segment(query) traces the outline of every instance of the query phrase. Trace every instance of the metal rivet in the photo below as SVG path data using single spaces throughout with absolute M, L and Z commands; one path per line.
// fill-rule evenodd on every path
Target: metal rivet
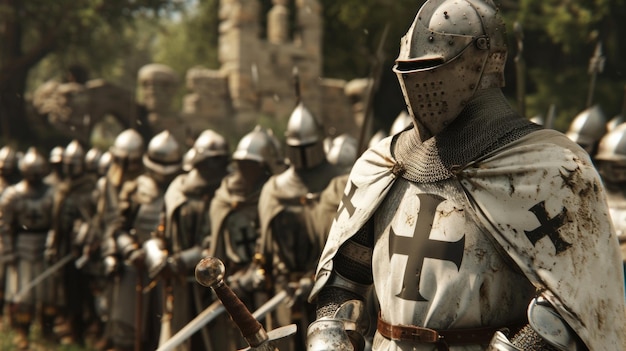
M 434 37 L 433 36 L 429 36 L 428 40 L 431 42 L 435 41 L 434 40 Z

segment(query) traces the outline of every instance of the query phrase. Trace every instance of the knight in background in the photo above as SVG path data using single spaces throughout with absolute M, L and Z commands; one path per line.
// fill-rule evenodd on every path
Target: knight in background
M 10 146 L 6 145 L 0 149 L 0 197 L 4 192 L 5 190 L 19 181 L 18 159 L 16 151 Z M 0 260 L 0 330 L 3 329 L 5 307 L 5 284 L 6 268 L 4 262 L 4 256 Z
M 77 258 L 82 251 L 88 232 L 89 224 L 95 212 L 95 204 L 92 194 L 97 180 L 95 175 L 86 172 L 85 151 L 78 140 L 74 140 L 65 147 L 62 156 L 63 173 L 67 176 L 57 187 L 55 192 L 53 209 L 54 223 L 53 229 L 46 243 L 46 257 L 49 261 L 54 262 L 63 256 L 70 254 Z M 90 286 L 91 282 L 87 274 L 76 266 L 75 259 L 69 264 L 65 265 L 62 273 L 62 292 L 63 308 L 60 312 L 64 321 L 63 325 L 58 328 L 57 333 L 61 338 L 63 344 L 76 343 L 83 345 L 87 325 L 96 317 Z
M 213 130 L 205 130 L 198 137 L 187 155 L 191 155 L 187 163 L 191 168 L 188 172 L 177 176 L 168 187 L 165 196 L 165 226 L 162 238 L 157 237 L 153 240 L 162 240 L 162 246 L 168 254 L 163 263 L 158 251 L 146 249 L 149 275 L 161 275 L 165 282 L 163 286 L 165 295 L 171 294 L 173 302 L 171 306 L 163 305 L 164 311 L 171 314 L 171 321 L 169 327 L 161 329 L 160 341 L 165 341 L 182 328 L 206 307 L 205 298 L 206 290 L 195 284 L 194 275 L 196 265 L 203 257 L 203 250 L 209 245 L 211 222 L 209 214 L 210 203 L 221 181 L 228 171 L 230 149 L 225 138 Z M 211 345 L 202 344 L 224 340 L 224 335 L 217 335 L 209 340 L 206 328 L 176 350 L 211 349 Z M 223 349 L 213 345 L 214 350 Z M 146 247 L 161 247 L 156 245 Z
M 295 285 L 301 287 L 295 291 L 308 291 L 322 246 L 322 239 L 313 228 L 314 210 L 318 203 L 320 194 L 328 185 L 332 179 L 341 174 L 341 169 L 327 161 L 324 149 L 322 127 L 315 116 L 300 102 L 290 116 L 287 124 L 285 153 L 289 163 L 289 168 L 279 174 L 270 177 L 261 190 L 258 207 L 261 233 L 259 249 L 266 271 L 269 275 L 276 294 Z M 306 326 L 313 316 L 313 311 L 302 296 L 296 298 L 290 307 L 284 305 L 278 308 L 275 315 L 277 327 L 293 323 L 300 323 Z M 304 336 L 295 341 L 295 349 L 302 349 L 304 345 Z
M 114 281 L 111 308 L 112 339 L 115 350 L 119 351 L 133 349 L 137 344 L 141 344 L 143 349 L 156 349 L 160 327 L 160 315 L 162 308 L 160 289 L 153 289 L 148 293 L 139 294 L 149 283 L 146 261 L 147 253 L 143 244 L 150 239 L 161 223 L 160 218 L 164 208 L 164 198 L 165 192 L 170 183 L 181 172 L 182 151 L 180 145 L 169 131 L 165 130 L 151 138 L 142 160 L 145 171 L 135 179 L 124 183 L 119 196 L 119 209 L 121 220 L 113 234 L 115 245 L 115 256 L 120 263 L 119 279 Z
M 145 149 L 144 142 L 140 134 L 135 129 L 128 129 L 121 132 L 116 138 L 113 144 L 109 149 L 100 160 L 98 165 L 100 177 L 97 181 L 93 196 L 96 206 L 96 212 L 91 221 L 89 234 L 83 247 L 83 253 L 81 258 L 85 265 L 83 269 L 95 272 L 93 291 L 101 327 L 101 338 L 96 345 L 96 349 L 109 349 L 112 345 L 112 323 L 110 315 L 114 282 L 119 279 L 121 263 L 116 254 L 116 245 L 113 233 L 121 221 L 120 206 L 120 194 L 126 183 L 132 181 L 143 172 L 142 157 Z
M 536 126 L 513 110 L 502 93 L 507 48 L 504 23 L 491 0 L 429 0 L 424 3 L 404 38 L 394 67 L 414 126 L 387 138 L 364 153 L 354 165 L 317 268 L 316 281 L 309 300 L 317 304 L 317 319 L 308 328 L 307 350 L 358 350 L 364 343 L 360 336 L 368 325 L 360 312 L 369 289 L 375 289 L 380 306 L 372 350 L 626 350 L 624 285 L 618 241 L 610 221 L 605 190 L 587 152 L 563 134 Z
M 626 270 L 626 124 L 622 123 L 604 136 L 600 141 L 597 153 L 595 157 L 597 169 L 602 178 L 607 195 L 609 209 L 613 225 L 620 243 L 621 252 L 625 270 Z
M 6 294 L 10 310 L 11 324 L 18 334 L 14 341 L 18 350 L 28 350 L 29 343 L 28 339 L 32 324 L 35 320 L 39 320 L 43 337 L 54 340 L 53 325 L 58 309 L 56 290 L 52 284 L 53 280 L 46 281 L 30 290 L 22 290 L 29 282 L 42 273 L 47 267 L 44 257 L 44 249 L 49 231 L 52 227 L 53 188 L 43 180 L 49 171 L 48 160 L 31 146 L 19 162 L 19 167 L 23 180 L 5 190 L 0 201 L 0 255 L 7 266 L 6 283 Z M 38 318 L 34 315 L 39 312 Z

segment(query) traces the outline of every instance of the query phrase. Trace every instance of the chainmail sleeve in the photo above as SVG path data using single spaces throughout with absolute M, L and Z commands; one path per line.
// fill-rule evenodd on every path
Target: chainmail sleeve
M 358 232 L 341 246 L 334 259 L 334 264 L 333 275 L 339 275 L 345 280 L 353 282 L 359 286 L 371 286 L 373 282 L 372 272 L 371 255 L 374 245 L 373 220 L 370 219 Z M 348 288 L 336 286 L 331 283 L 322 289 L 319 294 L 317 302 L 316 318 L 332 316 L 339 307 L 345 302 L 349 300 L 365 300 L 364 294 L 356 289 L 352 290 Z M 369 253 L 369 259 L 364 259 L 363 254 L 357 255 L 355 247 Z

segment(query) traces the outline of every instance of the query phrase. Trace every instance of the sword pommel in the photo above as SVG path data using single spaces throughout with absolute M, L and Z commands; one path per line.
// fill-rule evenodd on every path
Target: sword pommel
M 268 338 L 267 334 L 260 323 L 255 319 L 247 308 L 224 281 L 225 267 L 221 260 L 213 257 L 206 257 L 197 264 L 195 271 L 195 276 L 198 282 L 204 286 L 210 287 L 213 289 L 225 308 L 231 316 L 232 320 L 236 323 L 247 342 L 253 347 L 263 344 Z
M 195 271 L 195 277 L 198 282 L 205 287 L 209 287 L 213 288 L 214 286 L 223 282 L 225 271 L 225 267 L 222 261 L 216 258 L 212 257 L 206 257 L 199 262 L 196 266 Z

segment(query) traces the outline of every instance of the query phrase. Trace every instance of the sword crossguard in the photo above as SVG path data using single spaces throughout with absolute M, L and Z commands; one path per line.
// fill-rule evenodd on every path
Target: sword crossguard
M 196 266 L 195 273 L 196 280 L 202 285 L 213 289 L 220 300 L 250 346 L 255 347 L 259 346 L 268 340 L 268 335 L 260 323 L 255 319 L 247 308 L 225 282 L 224 279 L 225 268 L 222 261 L 214 257 L 206 257 L 199 262 Z

